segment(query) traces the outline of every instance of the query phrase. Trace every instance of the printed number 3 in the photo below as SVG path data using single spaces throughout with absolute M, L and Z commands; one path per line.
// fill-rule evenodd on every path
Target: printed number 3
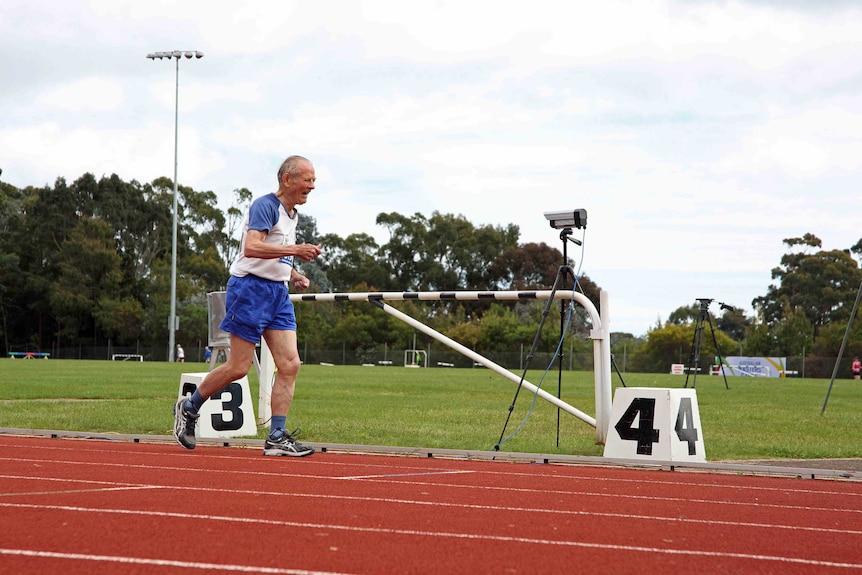
M 242 428 L 244 421 L 244 414 L 242 408 L 242 387 L 238 382 L 233 382 L 227 386 L 218 393 L 211 397 L 212 400 L 221 401 L 222 409 L 222 413 L 215 413 L 211 415 L 212 426 L 215 431 L 235 431 Z M 189 396 L 194 392 L 197 386 L 187 381 L 183 386 L 182 391 L 182 396 Z M 223 412 L 229 412 L 231 415 L 230 419 L 225 419 Z M 225 392 L 229 393 L 229 400 L 222 399 Z
M 218 431 L 235 431 L 242 428 L 244 421 L 244 415 L 242 409 L 242 387 L 238 382 L 233 382 L 226 387 L 211 399 L 221 400 L 223 412 L 229 412 L 231 416 L 230 420 L 225 420 L 223 413 L 213 413 L 212 418 L 213 428 Z M 228 400 L 224 400 L 223 397 L 226 392 L 231 396 Z

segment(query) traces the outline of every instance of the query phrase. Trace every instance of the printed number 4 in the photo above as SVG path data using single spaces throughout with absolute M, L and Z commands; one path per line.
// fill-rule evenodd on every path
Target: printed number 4
M 652 455 L 652 445 L 659 442 L 660 430 L 654 428 L 655 398 L 635 398 L 631 403 L 615 426 L 622 440 L 637 441 L 637 455 Z M 633 427 L 634 422 L 637 417 L 638 423 L 637 428 Z
M 637 455 L 652 455 L 653 444 L 659 443 L 660 437 L 660 430 L 654 427 L 655 411 L 655 398 L 635 398 L 630 404 L 614 427 L 622 440 L 637 441 Z M 694 425 L 693 409 L 690 398 L 681 398 L 675 426 L 675 431 L 680 441 L 687 442 L 689 455 L 695 455 L 698 432 Z M 634 420 L 638 418 L 638 426 L 634 426 Z
M 679 440 L 688 443 L 688 453 L 691 457 L 696 454 L 696 443 L 698 439 L 698 431 L 694 426 L 694 419 L 691 398 L 680 398 L 680 405 L 675 426 L 675 430 Z

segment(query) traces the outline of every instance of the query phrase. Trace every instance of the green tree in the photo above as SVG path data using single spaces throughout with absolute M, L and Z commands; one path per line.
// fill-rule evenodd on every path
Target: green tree
M 475 226 L 464 217 L 434 212 L 428 223 L 424 258 L 439 263 L 442 274 L 439 279 L 433 280 L 437 284 L 436 289 L 453 289 L 482 290 L 489 289 L 492 283 L 490 273 L 494 260 L 500 252 L 517 246 L 519 231 L 516 225 L 500 226 Z
M 631 362 L 636 371 L 659 373 L 666 372 L 670 369 L 671 364 L 679 363 L 688 364 L 691 358 L 692 348 L 695 341 L 696 323 L 690 323 L 685 325 L 669 324 L 648 332 L 646 341 Z M 700 367 L 704 371 L 712 364 L 719 351 L 725 356 L 725 350 L 731 350 L 736 348 L 735 342 L 719 330 L 712 330 L 704 324 L 700 349 Z M 716 350 L 716 341 L 720 350 Z
M 0 332 L 5 353 L 11 350 L 10 334 L 16 333 L 17 319 L 24 315 L 20 298 L 22 293 L 23 275 L 20 265 L 20 257 L 18 253 L 24 243 L 21 221 L 22 194 L 17 188 L 0 181 Z
M 390 234 L 390 240 L 382 248 L 386 269 L 402 290 L 435 291 L 462 289 L 474 290 L 489 289 L 494 284 L 492 270 L 494 261 L 498 254 L 516 246 L 519 233 L 517 226 L 511 225 L 504 227 L 484 226 L 477 228 L 463 217 L 434 212 L 430 219 L 417 212 L 411 219 L 396 213 L 382 213 L 377 216 L 377 224 L 386 227 Z
M 253 200 L 253 195 L 251 191 L 246 188 L 235 188 L 233 192 L 234 201 L 227 211 L 226 216 L 226 240 L 223 258 L 226 267 L 229 267 L 239 254 L 240 244 L 244 218 Z M 304 216 L 299 220 L 301 221 L 306 217 Z
M 774 335 L 768 324 L 761 320 L 753 322 L 748 328 L 746 334 L 742 347 L 742 355 L 754 357 L 767 357 L 771 355 L 774 348 Z
M 562 252 L 544 243 L 530 243 L 509 247 L 496 256 L 490 270 L 491 283 L 496 289 L 509 290 L 550 289 L 553 285 L 562 262 Z
M 407 336 L 412 333 L 412 328 L 367 302 L 340 302 L 340 316 L 329 334 L 329 341 L 326 342 L 329 349 L 344 346 L 348 349 L 357 352 L 358 359 L 363 362 L 373 360 L 377 347 L 382 344 L 386 344 L 392 347 L 406 347 Z
M 633 357 L 630 363 L 635 371 L 660 373 L 669 371 L 672 364 L 688 362 L 693 335 L 693 331 L 688 325 L 668 324 L 666 326 L 648 331 L 646 340 L 639 353 Z
M 172 235 L 172 180 L 160 177 L 151 184 L 125 182 L 115 175 L 98 179 L 88 172 L 69 185 L 61 177 L 50 187 L 21 189 L 10 200 L 8 187 L 0 202 L 5 228 L 0 228 L 0 242 L 14 247 L 2 261 L 4 271 L 16 267 L 16 282 L 3 282 L 9 304 L 3 308 L 25 310 L 24 319 L 13 327 L 17 341 L 29 340 L 31 334 L 39 334 L 37 345 L 42 347 L 56 334 L 76 343 L 111 339 L 128 342 L 142 338 L 145 344 L 158 345 L 165 341 L 169 299 Z M 224 285 L 228 273 L 219 255 L 227 245 L 224 216 L 216 207 L 216 196 L 211 192 L 198 192 L 186 187 L 179 187 L 178 220 L 178 301 L 197 307 L 203 295 Z M 201 313 L 190 310 L 180 317 L 193 317 Z
M 724 309 L 720 317 L 716 318 L 716 327 L 735 341 L 740 342 L 744 340 L 748 326 L 752 323 L 752 320 L 746 317 L 744 311 L 738 307 L 733 307 L 729 309 Z
M 841 345 L 848 327 L 847 322 L 842 323 L 836 322 L 827 325 L 822 328 L 817 338 L 812 345 L 811 353 L 806 353 L 806 377 L 831 377 Z M 858 316 L 851 326 L 843 358 L 843 363 L 839 366 L 837 378 L 850 378 L 850 361 L 854 357 L 862 357 L 862 321 Z
M 765 296 L 755 298 L 752 303 L 763 315 L 765 322 L 771 325 L 781 320 L 786 309 L 800 310 L 811 323 L 816 335 L 820 327 L 832 322 L 846 322 L 862 277 L 858 264 L 851 257 L 848 250 L 813 251 L 822 245 L 821 240 L 812 234 L 806 234 L 801 238 L 788 238 L 783 241 L 790 249 L 801 248 L 781 257 L 781 266 L 772 269 L 772 278 L 779 281 L 778 285 L 770 285 Z
M 633 364 L 631 359 L 637 356 L 641 351 L 645 343 L 645 338 L 637 337 L 630 333 L 624 332 L 613 332 L 610 334 L 611 348 L 611 352 L 618 369 L 622 371 L 630 371 L 629 366 Z
M 104 295 L 99 298 L 95 308 L 92 313 L 97 324 L 107 337 L 115 339 L 119 345 L 129 345 L 138 340 L 141 334 L 142 321 L 144 317 L 144 309 L 139 301 L 128 296 L 119 299 Z
M 399 291 L 412 291 L 429 290 L 431 285 L 428 279 L 430 268 L 433 264 L 424 257 L 425 251 L 424 246 L 426 239 L 428 223 L 426 218 L 422 214 L 416 213 L 411 219 L 393 211 L 392 213 L 380 213 L 376 219 L 376 223 L 383 226 L 389 231 L 390 239 L 383 247 L 384 264 L 388 275 L 395 281 Z
M 695 303 L 687 306 L 681 306 L 669 314 L 667 321 L 668 324 L 683 325 L 696 321 L 700 313 L 700 305 Z
M 63 243 L 58 253 L 58 272 L 50 290 L 51 309 L 60 326 L 59 334 L 69 338 L 78 338 L 83 330 L 95 330 L 94 316 L 101 300 L 111 300 L 118 291 L 121 283 L 120 259 L 116 252 L 112 231 L 105 221 L 94 218 L 82 218 L 72 231 L 68 240 Z
M 774 355 L 783 357 L 801 355 L 806 348 L 810 349 L 813 341 L 814 332 L 813 327 L 802 309 L 792 309 L 788 307 L 784 312 L 782 319 L 777 322 L 773 328 L 774 336 L 774 347 L 771 351 Z
M 323 246 L 323 253 L 317 261 L 331 289 L 336 292 L 354 291 L 360 284 L 368 285 L 371 291 L 386 290 L 393 285 L 388 272 L 381 261 L 380 249 L 373 237 L 364 233 L 362 234 L 352 234 L 343 239 L 334 234 L 327 234 L 320 238 L 320 242 Z

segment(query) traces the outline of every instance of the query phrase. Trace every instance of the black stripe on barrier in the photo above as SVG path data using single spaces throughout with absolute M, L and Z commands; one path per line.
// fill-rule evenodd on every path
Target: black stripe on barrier
M 303 294 L 299 296 L 301 301 L 317 301 L 320 296 L 332 296 L 333 301 L 349 301 L 353 299 L 359 300 L 358 294 L 344 293 L 338 293 L 336 294 Z M 436 300 L 458 300 L 460 295 L 464 292 L 431 292 L 436 294 Z M 396 291 L 389 294 L 380 292 L 372 292 L 370 293 L 362 294 L 366 301 L 377 300 L 379 301 L 388 299 L 384 296 L 393 294 L 398 295 Z M 501 298 L 499 292 L 467 292 L 475 295 L 476 299 L 509 299 L 507 298 Z M 401 292 L 400 299 L 405 300 L 415 300 L 422 299 L 421 294 L 430 292 Z M 525 291 L 523 292 L 517 292 L 516 299 L 538 299 L 538 291 Z M 391 299 L 399 299 L 398 296 Z

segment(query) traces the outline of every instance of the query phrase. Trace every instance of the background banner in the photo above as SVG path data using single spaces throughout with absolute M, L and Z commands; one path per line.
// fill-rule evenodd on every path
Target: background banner
M 786 357 L 758 357 L 730 356 L 724 358 L 725 375 L 740 376 L 767 377 L 772 377 L 779 378 L 786 368 Z

